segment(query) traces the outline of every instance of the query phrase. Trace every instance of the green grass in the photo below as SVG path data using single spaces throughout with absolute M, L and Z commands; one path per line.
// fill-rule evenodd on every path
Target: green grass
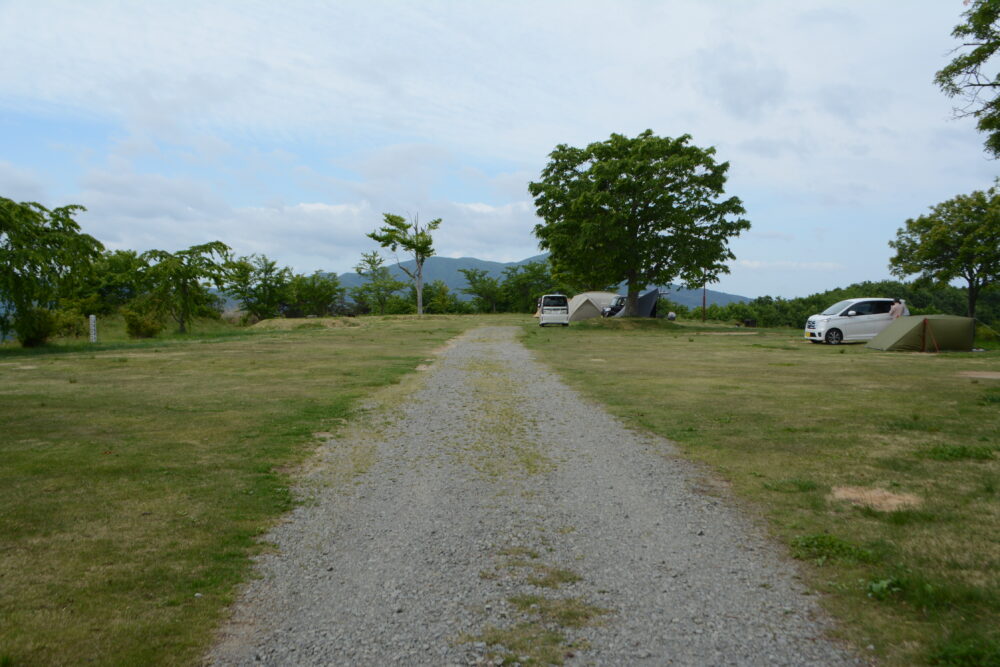
M 1000 455 L 1000 381 L 983 375 L 1000 371 L 1000 351 L 933 354 L 875 352 L 860 345 L 828 346 L 807 344 L 799 331 L 741 329 L 650 321 L 592 320 L 559 330 L 525 327 L 523 340 L 572 384 L 632 425 L 671 438 L 689 458 L 706 463 L 730 483 L 735 494 L 767 519 L 772 532 L 798 558 L 829 609 L 841 620 L 841 634 L 863 650 L 870 643 L 885 664 L 993 664 L 981 656 L 995 656 L 1000 624 Z M 915 507 L 860 507 L 832 498 L 833 489 L 856 486 L 920 500 Z
M 190 664 L 197 661 L 238 585 L 248 576 L 249 557 L 262 548 L 258 538 L 293 504 L 289 472 L 315 448 L 318 432 L 336 432 L 350 417 L 357 402 L 410 373 L 450 336 L 477 324 L 517 321 L 503 318 L 427 316 L 391 319 L 360 318 L 345 327 L 280 331 L 236 329 L 220 323 L 200 323 L 190 336 L 131 342 L 111 325 L 101 327 L 101 344 L 68 341 L 29 351 L 10 345 L 0 347 L 0 626 L 0 659 L 6 664 Z M 345 459 L 359 472 L 371 464 L 371 451 Z

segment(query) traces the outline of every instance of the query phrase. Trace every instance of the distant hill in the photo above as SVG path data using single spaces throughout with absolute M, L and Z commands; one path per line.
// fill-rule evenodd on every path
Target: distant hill
M 500 278 L 506 268 L 534 262 L 547 261 L 548 253 L 530 257 L 516 262 L 502 263 L 467 257 L 461 258 L 450 258 L 435 256 L 428 258 L 424 265 L 424 284 L 439 280 L 443 281 L 454 294 L 464 301 L 473 298 L 460 291 L 468 285 L 460 270 L 478 269 L 486 271 L 489 275 Z M 670 285 L 662 288 L 666 297 L 678 304 L 690 307 L 700 306 L 702 302 L 702 293 L 700 289 L 690 290 Z M 706 292 L 706 303 L 723 306 L 733 302 L 750 302 L 747 297 L 710 290 Z M 362 284 L 364 280 L 358 273 L 348 272 L 338 276 L 342 285 L 348 289 Z M 408 282 L 408 276 L 394 263 L 387 266 L 397 280 Z M 413 259 L 400 263 L 411 271 L 415 266 Z M 626 289 L 622 288 L 618 291 L 624 294 Z

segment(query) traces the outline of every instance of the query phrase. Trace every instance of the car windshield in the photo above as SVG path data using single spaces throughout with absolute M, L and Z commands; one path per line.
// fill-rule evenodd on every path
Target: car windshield
M 845 300 L 837 303 L 828 308 L 821 313 L 821 315 L 837 315 L 847 307 L 851 302 L 851 300 Z
M 565 296 L 545 296 L 543 302 L 543 307 L 567 307 L 568 304 Z

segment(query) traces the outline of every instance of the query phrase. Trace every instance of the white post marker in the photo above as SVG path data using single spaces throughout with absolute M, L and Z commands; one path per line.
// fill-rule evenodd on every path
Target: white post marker
M 97 343 L 97 328 L 96 315 L 89 315 L 89 325 L 90 343 Z

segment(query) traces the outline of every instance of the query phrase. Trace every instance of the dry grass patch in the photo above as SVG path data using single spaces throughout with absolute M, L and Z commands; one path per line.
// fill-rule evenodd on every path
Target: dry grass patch
M 956 374 L 960 377 L 965 377 L 987 379 L 1000 379 L 1000 372 L 984 371 L 962 371 Z
M 881 488 L 847 487 L 833 487 L 829 498 L 838 501 L 845 501 L 857 506 L 869 507 L 877 511 L 888 512 L 906 508 L 916 507 L 921 504 L 921 499 L 913 494 L 891 492 Z

